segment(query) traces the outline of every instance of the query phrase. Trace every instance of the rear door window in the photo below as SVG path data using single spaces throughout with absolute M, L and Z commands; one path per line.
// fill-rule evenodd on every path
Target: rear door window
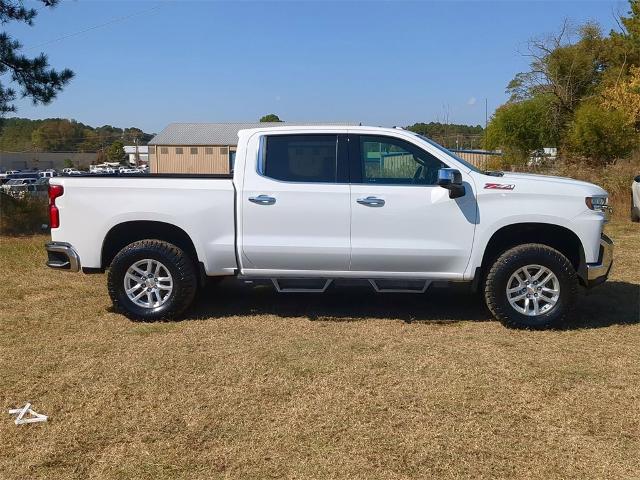
M 272 135 L 265 138 L 261 164 L 259 168 L 262 175 L 279 181 L 310 183 L 336 183 L 338 174 L 338 135 Z

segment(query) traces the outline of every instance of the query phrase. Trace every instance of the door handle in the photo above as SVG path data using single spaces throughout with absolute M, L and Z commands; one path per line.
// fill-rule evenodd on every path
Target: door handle
M 251 202 L 261 205 L 272 205 L 276 203 L 276 198 L 266 195 L 262 194 L 255 197 L 250 197 L 247 199 Z
M 385 201 L 384 199 L 372 196 L 369 196 L 369 197 L 357 199 L 357 203 L 367 206 L 372 207 L 381 207 L 385 205 Z

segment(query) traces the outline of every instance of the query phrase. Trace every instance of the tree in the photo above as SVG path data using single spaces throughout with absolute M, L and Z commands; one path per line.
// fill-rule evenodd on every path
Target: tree
M 624 113 L 627 117 L 630 123 L 634 125 L 637 129 L 640 127 L 640 67 L 636 66 L 631 66 L 627 77 L 618 82 L 607 87 L 602 92 L 602 105 L 611 110 L 617 110 Z
M 141 129 L 134 127 L 125 128 L 123 132 L 123 137 L 125 141 L 129 144 L 134 144 L 137 138 L 137 142 L 141 142 L 145 134 Z
M 618 110 L 608 110 L 594 102 L 585 102 L 576 112 L 575 117 L 568 132 L 567 145 L 572 152 L 594 162 L 610 163 L 621 157 L 627 156 L 638 143 L 638 137 L 626 114 Z
M 471 148 L 478 147 L 481 142 L 484 130 L 479 124 L 475 126 L 459 124 L 445 124 L 438 122 L 431 122 L 427 123 L 415 123 L 412 125 L 404 127 L 405 129 L 425 136 L 447 147 Z
M 553 101 L 549 105 L 548 115 L 554 129 L 562 131 L 570 120 L 574 111 L 583 99 L 594 94 L 601 80 L 606 65 L 604 41 L 598 24 L 588 23 L 574 29 L 566 20 L 558 33 L 541 39 L 530 40 L 526 56 L 530 58 L 530 71 L 517 73 L 507 87 L 512 102 L 522 101 L 540 95 L 549 95 Z
M 107 148 L 106 153 L 107 158 L 111 162 L 121 162 L 125 159 L 126 155 L 124 150 L 124 146 L 123 142 L 118 140 L 114 142 Z
M 517 102 L 510 102 L 498 108 L 487 127 L 485 139 L 485 147 L 491 149 L 502 149 L 508 161 L 515 163 L 524 163 L 534 151 L 551 146 L 556 146 L 559 140 L 558 133 L 550 119 L 550 112 L 553 108 L 554 98 L 548 94 L 537 96 Z
M 72 120 L 62 119 L 51 119 L 47 121 L 43 121 L 37 129 L 33 131 L 31 138 L 33 147 L 39 151 L 72 151 L 76 149 L 76 145 L 82 141 L 82 138 L 84 126 Z
M 260 118 L 259 122 L 282 122 L 282 121 L 276 114 L 270 113 L 272 114 L 268 114 Z
M 0 150 L 17 152 L 34 150 L 45 151 L 64 151 L 95 152 L 111 144 L 115 139 L 133 143 L 133 137 L 138 136 L 138 145 L 144 145 L 154 136 L 134 127 L 125 129 L 109 126 L 94 128 L 74 120 L 55 118 L 40 120 L 33 120 L 18 118 L 8 118 L 3 120 L 3 125 L 0 131 Z
M 42 53 L 34 58 L 29 58 L 19 52 L 23 45 L 5 32 L 1 32 L 0 37 L 0 98 L 0 114 L 16 111 L 14 103 L 18 95 L 15 89 L 6 84 L 13 83 L 20 91 L 20 95 L 24 98 L 30 98 L 34 105 L 50 103 L 73 77 L 73 72 L 68 69 L 58 71 L 49 67 L 46 55 Z M 0 23 L 4 24 L 14 21 L 25 23 L 30 26 L 39 12 L 34 8 L 25 8 L 21 0 L 0 0 Z M 46 7 L 54 7 L 60 0 L 39 0 Z M 6 75 L 10 76 L 8 81 L 2 78 Z

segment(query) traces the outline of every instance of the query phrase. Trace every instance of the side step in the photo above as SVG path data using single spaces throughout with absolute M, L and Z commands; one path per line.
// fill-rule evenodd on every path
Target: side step
M 282 279 L 272 278 L 271 280 L 278 293 L 321 293 L 325 292 L 332 282 L 332 279 Z
M 431 280 L 405 280 L 383 279 L 374 280 L 369 278 L 369 282 L 377 293 L 424 293 L 431 284 Z
M 334 279 L 318 278 L 270 278 L 277 292 L 282 293 L 324 293 L 332 283 Z M 428 289 L 433 280 L 409 279 L 369 279 L 367 280 L 377 293 L 423 293 Z M 361 279 L 360 282 L 365 279 Z

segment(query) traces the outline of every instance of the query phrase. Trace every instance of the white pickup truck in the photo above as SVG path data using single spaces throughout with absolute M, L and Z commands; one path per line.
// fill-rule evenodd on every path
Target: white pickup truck
M 209 277 L 231 276 L 272 281 L 280 292 L 322 292 L 334 281 L 368 281 L 377 292 L 424 292 L 433 281 L 466 282 L 482 292 L 493 315 L 508 327 L 543 328 L 560 325 L 570 314 L 580 284 L 588 288 L 606 280 L 612 264 L 613 243 L 603 234 L 608 194 L 596 185 L 565 178 L 513 173 L 483 172 L 426 138 L 405 130 L 369 127 L 287 126 L 240 130 L 233 176 L 181 175 L 55 177 L 50 182 L 50 209 L 52 242 L 47 244 L 49 267 L 89 273 L 109 271 L 108 290 L 115 307 L 131 318 L 147 320 L 178 317 L 189 307 L 199 286 Z

